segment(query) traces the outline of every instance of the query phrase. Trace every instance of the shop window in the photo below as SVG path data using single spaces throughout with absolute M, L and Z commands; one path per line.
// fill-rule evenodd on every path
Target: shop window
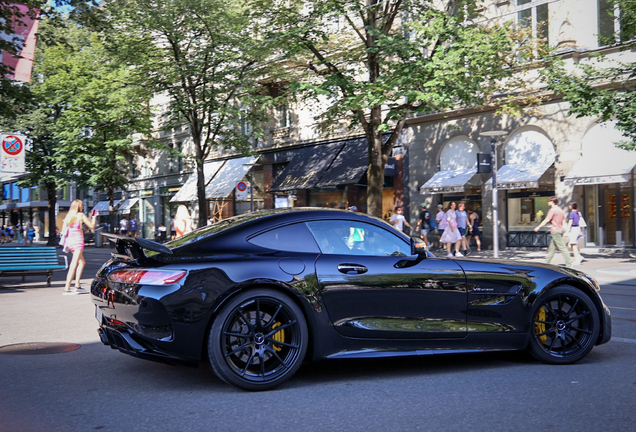
M 526 196 L 528 197 L 508 198 L 507 213 L 508 211 L 508 231 L 531 231 L 544 220 L 549 210 L 548 200 L 550 196 Z

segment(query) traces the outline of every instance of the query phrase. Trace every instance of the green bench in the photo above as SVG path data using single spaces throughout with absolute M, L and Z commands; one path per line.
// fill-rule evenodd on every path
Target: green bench
M 68 261 L 66 256 L 62 255 L 65 264 L 61 264 L 55 247 L 0 247 L 0 276 L 22 276 L 23 283 L 26 275 L 43 275 L 47 276 L 47 287 L 50 286 L 52 273 L 56 270 L 64 270 L 68 268 Z

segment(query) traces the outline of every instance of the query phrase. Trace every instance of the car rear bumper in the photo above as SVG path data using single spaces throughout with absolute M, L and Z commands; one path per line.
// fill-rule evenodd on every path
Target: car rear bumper
M 125 329 L 121 330 L 103 325 L 98 329 L 99 338 L 103 344 L 111 347 L 131 356 L 154 361 L 171 364 L 191 365 L 196 363 L 171 355 L 151 346 L 129 330 Z

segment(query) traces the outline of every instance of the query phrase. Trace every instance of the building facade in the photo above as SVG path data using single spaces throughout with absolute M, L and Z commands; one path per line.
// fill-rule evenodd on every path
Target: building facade
M 535 114 L 516 118 L 491 112 L 458 110 L 453 112 L 410 119 L 404 138 L 410 203 L 426 202 L 433 206 L 440 203 L 446 208 L 451 201 L 464 201 L 469 209 L 478 213 L 483 223 L 483 238 L 491 245 L 495 226 L 499 237 L 499 244 L 508 247 L 544 247 L 550 242 L 546 230 L 535 234 L 534 229 L 548 212 L 547 200 L 555 195 L 566 210 L 569 202 L 576 202 L 588 225 L 583 245 L 602 247 L 635 247 L 635 209 L 634 205 L 636 153 L 617 148 L 614 144 L 623 138 L 612 121 L 602 122 L 597 118 L 586 117 L 578 118 L 568 115 L 569 104 L 553 96 L 541 105 Z M 520 25 L 530 25 L 535 33 L 540 32 L 554 46 L 570 68 L 591 62 L 595 55 L 602 54 L 611 60 L 633 63 L 636 59 L 632 50 L 622 50 L 618 39 L 609 40 L 608 36 L 621 34 L 619 16 L 610 17 L 609 0 L 512 0 L 489 3 L 486 14 L 491 19 L 513 20 Z M 492 138 L 483 134 L 490 131 L 500 131 L 505 134 L 494 140 L 497 164 L 498 220 L 493 222 L 492 175 L 478 172 L 478 154 L 492 155 Z M 411 219 L 416 219 L 417 205 L 410 205 Z

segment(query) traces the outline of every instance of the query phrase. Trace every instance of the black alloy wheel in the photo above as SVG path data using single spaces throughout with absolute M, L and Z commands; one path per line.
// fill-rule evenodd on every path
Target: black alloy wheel
M 211 365 L 217 376 L 226 382 L 246 390 L 257 391 L 275 388 L 291 377 L 299 368 L 304 358 L 308 343 L 308 333 L 306 321 L 300 309 L 290 298 L 276 291 L 267 289 L 256 289 L 241 293 L 227 304 L 213 322 L 208 341 L 208 350 Z
M 599 315 L 595 305 L 587 295 L 580 290 L 568 285 L 562 285 L 550 290 L 543 298 L 538 301 L 533 313 L 533 324 L 531 330 L 532 334 L 529 346 L 529 350 L 534 357 L 549 364 L 569 364 L 577 362 L 586 356 L 592 349 L 598 339 L 600 328 Z

